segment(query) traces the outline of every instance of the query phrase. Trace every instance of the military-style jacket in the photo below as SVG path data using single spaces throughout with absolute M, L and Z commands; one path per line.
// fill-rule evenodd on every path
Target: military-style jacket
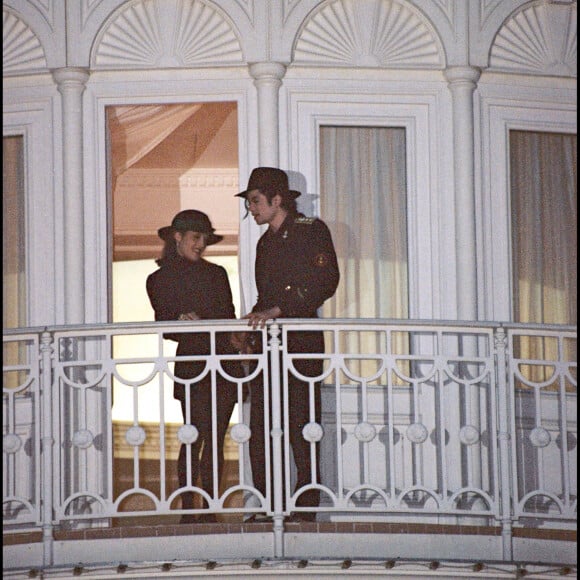
M 255 269 L 258 299 L 252 311 L 261 311 L 277 306 L 282 310 L 281 318 L 304 318 L 317 317 L 317 309 L 335 293 L 339 280 L 339 270 L 335 251 L 329 229 L 324 222 L 316 218 L 309 218 L 299 215 L 289 215 L 277 231 L 267 230 L 258 242 Z

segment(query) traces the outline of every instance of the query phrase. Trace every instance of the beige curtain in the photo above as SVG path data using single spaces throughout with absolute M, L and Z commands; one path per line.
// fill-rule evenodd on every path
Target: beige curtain
M 25 308 L 26 302 L 25 267 L 24 205 L 23 156 L 23 137 L 19 136 L 3 137 L 3 328 L 16 328 L 27 325 Z
M 321 156 L 320 167 L 321 216 L 330 228 L 336 248 L 341 276 L 341 280 L 336 295 L 323 306 L 324 317 L 345 318 L 408 318 L 408 302 L 406 151 L 405 128 L 347 127 L 326 126 L 320 129 Z M 342 348 L 355 349 L 362 353 L 385 352 L 384 338 L 370 334 L 344 337 Z M 368 362 L 360 366 L 353 362 L 353 369 L 367 376 L 371 375 L 376 364 Z M 408 337 L 400 336 L 393 348 L 401 354 L 408 352 Z
M 515 322 L 577 325 L 577 135 L 519 131 L 510 131 L 512 254 Z M 520 357 L 529 359 L 557 358 L 557 345 L 554 339 L 528 338 L 517 345 Z M 533 380 L 544 380 L 552 371 L 541 367 L 530 367 L 527 374 Z M 575 346 L 569 345 L 565 356 L 572 357 Z
M 25 245 L 24 226 L 24 187 L 23 164 L 23 136 L 3 137 L 3 328 L 21 328 L 28 324 L 26 313 Z M 26 357 L 24 344 L 7 342 L 3 348 L 3 365 L 13 365 L 24 364 Z M 27 377 L 24 372 L 12 371 L 3 373 L 3 389 L 17 388 Z

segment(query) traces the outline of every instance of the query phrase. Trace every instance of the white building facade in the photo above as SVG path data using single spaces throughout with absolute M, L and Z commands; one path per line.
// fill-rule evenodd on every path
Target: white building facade
M 110 108 L 234 103 L 236 166 L 210 166 L 190 175 L 191 201 L 201 194 L 217 230 L 232 235 L 231 255 L 236 255 L 240 292 L 239 315 L 249 311 L 255 299 L 254 264 L 256 242 L 262 232 L 237 204 L 233 215 L 213 191 L 242 191 L 254 166 L 276 166 L 286 170 L 301 193 L 304 211 L 327 220 L 338 247 L 349 247 L 348 230 L 361 248 L 363 235 L 388 246 L 381 234 L 403 219 L 404 256 L 403 299 L 380 302 L 385 281 L 376 267 L 362 294 L 376 297 L 370 311 L 357 302 L 357 288 L 346 289 L 342 301 L 323 313 L 337 328 L 350 329 L 347 319 L 367 320 L 399 319 L 413 347 L 401 354 L 421 353 L 439 365 L 429 323 L 464 334 L 469 345 L 453 354 L 467 354 L 493 366 L 492 391 L 467 406 L 472 416 L 466 422 L 461 405 L 441 419 L 446 402 L 423 392 L 407 399 L 399 393 L 400 384 L 390 383 L 388 399 L 368 380 L 369 413 L 359 413 L 357 387 L 341 392 L 352 415 L 339 425 L 334 415 L 338 390 L 326 388 L 327 434 L 345 428 L 364 448 L 384 425 L 386 446 L 396 455 L 396 423 L 411 446 L 424 442 L 423 433 L 457 429 L 456 453 L 492 432 L 500 434 L 490 460 L 466 459 L 493 468 L 454 474 L 435 440 L 432 461 L 444 470 L 434 478 L 400 475 L 407 493 L 450 486 L 451 491 L 491 488 L 488 509 L 464 521 L 473 526 L 495 516 L 501 529 L 496 541 L 476 535 L 467 552 L 472 562 L 485 560 L 475 544 L 513 566 L 516 560 L 574 566 L 573 545 L 576 479 L 569 474 L 575 464 L 575 360 L 565 358 L 570 347 L 559 347 L 558 368 L 567 377 L 552 398 L 527 376 L 536 398 L 515 391 L 517 361 L 543 357 L 515 352 L 519 323 L 535 323 L 532 334 L 550 333 L 562 345 L 576 339 L 575 283 L 558 285 L 565 314 L 537 318 L 535 307 L 523 306 L 525 289 L 518 269 L 531 248 L 548 248 L 546 239 L 527 246 L 515 240 L 537 234 L 514 217 L 525 194 L 517 198 L 515 171 L 525 157 L 514 158 L 518 135 L 555 134 L 573 140 L 556 153 L 560 175 L 576 175 L 576 0 L 3 0 L 3 139 L 20 138 L 20 196 L 8 207 L 20 225 L 15 229 L 25 257 L 7 275 L 12 294 L 4 299 L 16 313 L 4 328 L 37 329 L 40 353 L 42 330 L 80 335 L 83 326 L 95 329 L 113 323 L 113 258 L 118 240 L 144 238 L 143 247 L 153 257 L 151 239 L 175 212 L 158 191 L 170 182 L 137 169 L 127 186 L 148 209 L 140 222 L 132 200 L 118 210 L 123 191 L 112 187 Z M 510 501 L 498 490 L 513 489 L 507 465 L 528 455 L 500 456 L 512 421 L 532 421 L 524 430 L 534 433 L 536 449 L 555 444 L 560 514 L 548 527 L 563 532 L 561 539 L 527 538 L 515 546 L 501 501 L 525 502 L 526 485 Z M 365 164 L 357 165 L 357 187 L 348 198 L 331 196 L 342 156 L 328 162 L 326 154 L 342 141 L 327 129 L 402 129 L 404 138 L 396 154 L 378 158 L 376 165 L 399 159 L 403 165 L 403 213 L 391 215 L 392 200 L 362 189 Z M 13 570 L 71 565 L 92 560 L 54 537 L 43 518 L 44 542 L 6 545 L 5 553 Z M 308 533 L 284 539 L 281 527 L 246 543 L 238 538 L 234 557 L 300 558 Z M 97 434 L 111 402 L 89 398 L 95 416 L 83 409 L 71 422 Z M 350 558 L 347 540 L 320 536 L 320 557 Z M 331 467 L 341 447 L 332 444 L 323 458 L 323 470 L 336 488 L 344 473 Z M 496 381 L 498 333 L 507 338 L 507 381 Z M 443 540 L 419 555 L 428 559 L 463 559 Z M 387 473 L 399 460 L 413 471 L 431 452 L 381 460 Z M 368 547 L 367 559 L 384 557 L 384 536 L 369 534 Z M 457 525 L 462 520 L 438 504 L 436 524 Z M 576 186 L 565 193 L 572 210 L 565 212 L 575 229 Z M 328 521 L 361 521 L 337 509 L 326 514 Z M 567 269 L 572 255 L 561 256 L 556 245 L 551 261 Z M 15 455 L 14 446 L 13 430 L 5 428 L 5 453 Z M 342 283 L 347 286 L 352 267 L 346 258 L 341 264 Z M 205 535 L 193 559 L 213 550 Z M 161 540 L 150 552 L 157 561 L 168 546 Z M 411 559 L 410 546 L 401 540 L 397 555 Z M 540 474 L 536 487 L 550 495 L 552 487 Z M 364 216 L 356 231 L 348 215 Z M 350 208 L 351 214 L 332 213 L 338 205 Z M 342 451 L 357 457 L 358 450 L 347 445 Z M 365 461 L 381 451 L 361 451 Z M 413 524 L 434 523 L 418 515 Z M 422 398 L 423 412 L 415 413 L 418 397 Z M 557 435 L 574 443 L 556 445 Z M 512 508 L 511 519 L 527 511 Z M 359 255 L 354 269 L 366 267 Z M 420 390 L 423 381 L 408 381 Z

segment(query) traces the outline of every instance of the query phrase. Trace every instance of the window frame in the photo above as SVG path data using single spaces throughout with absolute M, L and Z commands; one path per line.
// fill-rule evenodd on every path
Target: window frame
M 450 110 L 450 97 L 445 84 L 435 84 L 430 87 L 424 86 L 420 95 L 411 85 L 391 82 L 386 86 L 369 85 L 369 94 L 360 93 L 360 88 L 348 93 L 330 92 L 321 99 L 325 86 L 306 93 L 303 89 L 293 89 L 292 81 L 285 83 L 288 102 L 289 150 L 283 151 L 288 157 L 288 165 L 306 177 L 309 192 L 319 195 L 320 188 L 319 166 L 320 162 L 319 134 L 321 126 L 391 127 L 404 128 L 406 137 L 408 279 L 409 319 L 430 319 L 453 318 L 455 309 L 455 284 L 449 284 L 449 278 L 455 280 L 455 264 L 442 263 L 440 257 L 447 254 L 450 244 L 454 255 L 453 214 L 441 219 L 440 207 L 447 207 L 453 203 L 453 188 L 446 189 L 439 187 L 440 179 L 452 184 L 452 153 L 440 145 L 453 139 L 449 128 L 442 120 Z
M 478 260 L 478 272 L 483 272 L 478 278 L 479 303 L 481 307 L 480 320 L 514 321 L 513 277 L 512 264 L 510 166 L 509 135 L 511 130 L 517 130 L 577 134 L 575 91 L 564 89 L 558 93 L 548 89 L 524 87 L 525 96 L 522 87 L 508 87 L 496 85 L 485 86 L 481 86 L 479 107 L 482 120 L 482 134 L 480 154 L 476 151 L 476 160 L 481 159 L 479 168 L 480 184 L 477 199 L 476 214 L 478 225 L 478 246 L 481 250 Z
M 55 197 L 54 192 L 62 190 L 62 170 L 54 161 L 54 151 L 59 145 L 59 138 L 53 134 L 53 124 L 58 114 L 53 107 L 53 94 L 37 95 L 32 101 L 28 92 L 22 89 L 10 90 L 6 89 L 3 111 L 3 137 L 23 136 L 23 185 L 25 278 L 26 298 L 23 315 L 26 328 L 63 323 L 64 313 L 61 284 L 63 243 L 55 234 L 57 223 L 62 223 L 62 200 Z

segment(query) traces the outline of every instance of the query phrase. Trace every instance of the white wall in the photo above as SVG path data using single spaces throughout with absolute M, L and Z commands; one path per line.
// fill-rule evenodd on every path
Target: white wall
M 488 206 L 504 208 L 487 176 L 507 175 L 507 157 L 493 158 L 497 137 L 489 128 L 490 109 L 478 108 L 480 88 L 492 81 L 500 92 L 509 90 L 509 100 L 544 121 L 545 105 L 536 106 L 534 90 L 546 88 L 545 97 L 554 103 L 545 130 L 560 110 L 575 110 L 576 42 L 576 1 L 544 2 L 513 0 L 489 2 L 402 0 L 370 0 L 362 6 L 354 0 L 298 0 L 294 2 L 170 1 L 32 2 L 4 0 L 3 134 L 26 134 L 28 265 L 30 325 L 107 321 L 110 313 L 109 206 L 105 109 L 107 105 L 183 102 L 236 101 L 238 114 L 239 184 L 245 184 L 252 168 L 266 159 L 305 176 L 311 195 L 318 194 L 316 124 L 325 116 L 340 124 L 369 123 L 405 122 L 414 140 L 408 157 L 412 164 L 410 221 L 412 316 L 454 318 L 458 311 L 457 227 L 458 201 L 475 202 L 477 282 L 477 310 L 479 318 L 510 316 L 503 299 L 490 291 L 490 272 L 497 287 L 508 287 L 509 249 L 491 230 Z M 465 153 L 454 148 L 455 116 L 447 74 L 449 70 L 482 71 L 474 92 L 474 192 L 456 191 Z M 255 245 L 261 230 L 250 220 L 244 220 L 240 205 L 239 241 L 243 310 L 252 305 L 255 291 L 253 268 Z M 203 10 L 210 26 L 202 30 L 190 25 L 196 9 Z M 66 163 L 82 147 L 84 167 Z M 65 135 L 62 119 L 83 119 Z M 143 11 L 164 16 L 150 19 L 141 27 Z M 72 270 L 82 263 L 84 272 Z

